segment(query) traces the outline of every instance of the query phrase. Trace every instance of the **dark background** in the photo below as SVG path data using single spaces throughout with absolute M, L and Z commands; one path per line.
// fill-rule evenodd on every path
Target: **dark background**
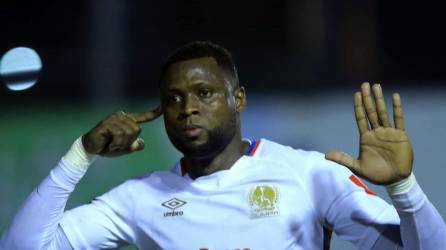
M 43 68 L 37 85 L 25 91 L 10 91 L 2 81 L 0 90 L 0 237 L 22 202 L 66 152 L 73 141 L 110 113 L 118 110 L 141 111 L 152 109 L 157 105 L 159 69 L 169 52 L 181 45 L 196 40 L 211 40 L 231 50 L 238 65 L 241 83 L 247 87 L 248 106 L 242 117 L 242 135 L 251 139 L 265 138 L 298 148 L 323 152 L 336 148 L 357 156 L 358 137 L 352 105 L 352 95 L 363 81 L 382 82 L 390 114 L 390 94 L 395 91 L 400 92 L 403 100 L 406 128 L 410 135 L 415 152 L 414 173 L 423 189 L 442 216 L 446 219 L 446 201 L 441 187 L 446 175 L 445 161 L 446 91 L 445 6 L 440 2 L 377 1 L 281 0 L 238 1 L 170 0 L 162 1 L 90 0 L 67 1 L 45 0 L 38 1 L 0 0 L 0 56 L 13 47 L 24 46 L 34 48 L 41 56 Z M 98 160 L 78 185 L 68 201 L 67 209 L 81 205 L 131 177 L 155 170 L 170 168 L 181 156 L 170 143 L 165 132 L 162 118 L 143 126 L 142 136 L 147 144 L 145 151 L 117 158 Z M 355 249 L 351 244 L 334 237 L 332 249 Z M 384 199 L 389 200 L 384 188 L 370 185 Z
M 44 1 L 2 0 L 0 7 L 1 36 L 0 43 L 0 54 L 15 46 L 28 46 L 33 48 L 42 56 L 43 68 L 39 84 L 19 97 L 4 88 L 0 90 L 0 100 L 35 99 L 71 99 L 86 101 L 94 99 L 108 100 L 125 97 L 138 98 L 156 95 L 156 85 L 161 64 L 171 50 L 185 43 L 195 40 L 210 40 L 220 44 L 232 51 L 238 64 L 241 81 L 247 86 L 249 91 L 297 91 L 330 90 L 345 86 L 354 86 L 363 81 L 373 81 L 417 87 L 441 86 L 446 78 L 445 64 L 444 5 L 439 3 L 426 2 L 378 1 L 328 1 L 324 0 L 288 1 L 279 0 L 239 1 L 232 0 L 220 1 L 186 0 L 150 1 Z

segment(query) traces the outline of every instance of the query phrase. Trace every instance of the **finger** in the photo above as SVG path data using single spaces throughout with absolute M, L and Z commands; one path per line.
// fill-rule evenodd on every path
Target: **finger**
M 386 127 L 390 127 L 390 124 L 387 111 L 386 110 L 386 106 L 383 95 L 382 89 L 380 84 L 374 84 L 372 87 L 375 98 L 377 113 L 378 113 L 378 117 L 381 122 L 382 126 Z
M 361 92 L 356 92 L 354 96 L 354 106 L 355 116 L 357 124 L 360 134 L 362 134 L 368 131 L 368 125 L 365 113 L 363 106 Z
M 111 151 L 116 151 L 120 150 L 124 148 L 124 144 L 123 140 L 125 136 L 125 132 L 121 127 L 116 124 L 111 124 L 108 128 L 109 135 L 112 137 L 110 144 L 108 146 L 108 150 Z
M 405 130 L 404 124 L 404 120 L 402 107 L 400 95 L 398 93 L 394 93 L 392 97 L 393 103 L 393 114 L 394 118 L 395 128 L 402 130 Z
M 127 113 L 126 115 L 121 117 L 119 121 L 119 124 L 125 128 L 126 128 L 126 132 L 127 130 L 129 134 L 134 135 L 134 138 L 131 139 L 132 141 L 136 139 L 136 138 L 141 132 L 141 128 L 137 122 L 131 117 L 127 116 L 129 115 Z
M 161 106 L 158 106 L 157 108 L 152 111 L 146 112 L 139 112 L 127 113 L 127 116 L 134 120 L 135 122 L 139 123 L 143 123 L 151 121 L 155 119 L 161 115 L 162 114 L 162 110 Z
M 330 151 L 325 154 L 325 159 L 335 162 L 348 168 L 354 173 L 358 175 L 362 175 L 360 173 L 359 161 L 353 158 L 347 154 L 343 152 L 339 151 Z
M 124 147 L 129 148 L 130 146 L 136 139 L 141 132 L 141 130 L 138 124 L 134 122 L 131 118 L 125 117 L 123 119 L 119 121 L 116 125 L 120 127 L 124 132 L 122 140 L 122 143 Z
M 372 129 L 379 127 L 379 125 L 378 118 L 373 99 L 372 98 L 370 89 L 370 85 L 368 82 L 364 82 L 361 86 L 362 97 L 367 116 L 369 121 L 370 121 Z
M 133 142 L 130 147 L 130 151 L 132 152 L 139 151 L 143 149 L 144 149 L 145 145 L 144 140 L 142 138 L 138 138 L 134 141 Z

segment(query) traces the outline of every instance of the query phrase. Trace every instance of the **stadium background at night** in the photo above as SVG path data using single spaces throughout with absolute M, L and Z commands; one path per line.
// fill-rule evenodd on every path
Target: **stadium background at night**
M 105 0 L 85 1 L 41 1 L 5 0 L 0 3 L 0 55 L 16 46 L 26 46 L 35 49 L 42 59 L 43 67 L 38 83 L 26 91 L 12 92 L 2 84 L 0 91 L 0 234 L 4 230 L 21 203 L 63 155 L 74 140 L 111 112 L 120 110 L 139 111 L 153 109 L 158 101 L 158 74 L 164 59 L 171 50 L 192 40 L 210 40 L 226 47 L 232 52 L 238 66 L 241 83 L 247 88 L 248 106 L 242 117 L 244 136 L 251 139 L 265 138 L 308 150 L 326 151 L 332 149 L 339 149 L 357 155 L 358 136 L 352 106 L 352 97 L 362 81 L 378 82 L 382 84 L 389 105 L 392 91 L 401 92 L 407 128 L 415 150 L 415 173 L 420 184 L 442 215 L 446 218 L 446 201 L 441 190 L 446 176 L 445 146 L 446 138 L 446 38 L 442 33 L 444 29 L 444 7 L 439 3 L 422 5 L 418 3 L 378 1 L 335 1 L 313 0 L 206 1 L 202 0 L 134 1 Z M 147 148 L 142 152 L 114 159 L 102 159 L 97 161 L 77 187 L 69 201 L 68 208 L 85 203 L 128 178 L 155 169 L 166 169 L 181 156 L 169 142 L 164 130 L 161 118 L 143 126 L 143 136 Z M 351 245 L 335 237 L 332 245 L 333 249 L 353 249 Z M 383 188 L 370 185 L 382 197 L 388 200 Z

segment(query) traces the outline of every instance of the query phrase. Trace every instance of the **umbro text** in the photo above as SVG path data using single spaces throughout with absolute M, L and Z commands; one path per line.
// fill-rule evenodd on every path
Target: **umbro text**
M 170 217 L 181 216 L 183 215 L 183 211 L 169 211 L 171 212 L 166 212 L 164 213 L 164 217 Z

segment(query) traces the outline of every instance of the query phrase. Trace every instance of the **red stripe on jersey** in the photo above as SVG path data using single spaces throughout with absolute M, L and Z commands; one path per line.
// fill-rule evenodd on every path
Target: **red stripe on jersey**
M 376 193 L 367 187 L 359 178 L 354 175 L 351 175 L 349 178 L 353 183 L 360 187 L 364 189 L 366 193 L 372 195 L 376 195 Z
M 260 143 L 260 140 L 257 140 L 255 143 L 255 144 L 252 150 L 249 155 L 249 156 L 253 156 L 255 153 Z

